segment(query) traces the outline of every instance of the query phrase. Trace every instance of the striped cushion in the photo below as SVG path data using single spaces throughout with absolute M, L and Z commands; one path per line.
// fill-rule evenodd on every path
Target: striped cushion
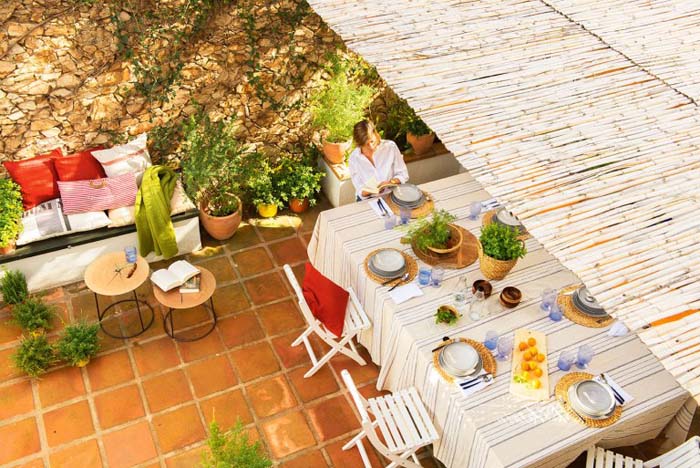
M 73 214 L 94 211 L 102 211 L 125 206 L 134 205 L 137 191 L 135 173 L 127 173 L 116 177 L 81 181 L 71 181 L 67 182 L 57 181 L 63 205 L 64 214 Z

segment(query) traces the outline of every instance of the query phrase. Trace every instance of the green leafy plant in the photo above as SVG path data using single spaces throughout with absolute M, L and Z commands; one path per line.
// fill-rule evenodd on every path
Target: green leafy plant
M 46 335 L 42 335 L 32 336 L 23 338 L 18 349 L 12 358 L 16 367 L 32 377 L 36 377 L 44 373 L 56 360 L 54 349 L 48 341 Z
M 16 239 L 23 229 L 22 221 L 23 209 L 22 197 L 19 186 L 10 179 L 0 179 L 0 247 L 5 247 L 9 245 Z
M 445 210 L 437 210 L 432 213 L 431 218 L 423 217 L 414 222 L 409 225 L 408 236 L 415 244 L 417 248 L 424 251 L 429 247 L 440 248 L 444 248 L 447 244 L 450 238 L 450 230 L 448 225 L 457 218 Z
M 498 223 L 490 223 L 482 228 L 480 240 L 484 254 L 497 260 L 508 261 L 524 257 L 527 252 L 525 245 L 518 238 L 519 231 L 517 228 L 513 229 Z
M 285 155 L 281 160 L 277 170 L 277 189 L 281 198 L 288 203 L 292 199 L 300 199 L 308 198 L 311 206 L 316 205 L 316 194 L 320 191 L 321 187 L 320 181 L 324 177 L 324 173 L 318 170 L 315 165 L 310 165 L 290 155 Z
M 98 337 L 99 324 L 89 324 L 85 321 L 81 321 L 67 326 L 64 331 L 56 346 L 59 357 L 69 362 L 71 365 L 76 366 L 83 364 L 97 354 L 100 348 Z
M 0 276 L 0 290 L 6 303 L 16 305 L 24 301 L 28 296 L 28 289 L 25 275 L 21 272 L 16 270 L 7 270 L 1 278 Z
M 16 305 L 12 309 L 12 321 L 24 330 L 34 333 L 44 330 L 48 330 L 52 328 L 52 321 L 56 314 L 52 307 L 44 303 L 42 299 L 38 298 L 28 298 Z
M 267 468 L 272 466 L 271 462 L 263 453 L 259 442 L 250 442 L 248 435 L 245 431 L 240 420 L 227 432 L 222 432 L 215 420 L 209 427 L 210 434 L 207 442 L 209 451 L 203 454 L 201 468 Z
M 252 171 L 248 182 L 249 196 L 253 205 L 257 206 L 261 204 L 270 205 L 276 205 L 279 209 L 284 206 L 281 194 L 277 186 L 279 167 L 273 169 L 267 161 L 268 160 L 260 158 L 255 165 L 255 170 Z
M 435 315 L 436 319 L 435 322 L 436 324 L 443 323 L 451 325 L 457 322 L 460 316 L 450 307 L 446 306 L 440 306 L 437 310 Z
M 393 105 L 389 109 L 387 115 L 387 120 L 391 123 L 388 126 L 397 136 L 409 133 L 419 136 L 430 134 L 432 131 L 422 119 L 416 114 L 414 109 L 404 99 L 397 99 Z

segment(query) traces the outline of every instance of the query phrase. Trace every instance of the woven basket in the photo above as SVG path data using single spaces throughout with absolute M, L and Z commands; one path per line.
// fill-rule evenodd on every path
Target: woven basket
M 438 254 L 446 254 L 454 252 L 461 248 L 463 237 L 462 233 L 457 226 L 452 224 L 447 224 L 450 231 L 450 240 L 454 239 L 453 245 L 448 248 L 440 248 L 432 247 L 428 246 L 427 248 L 432 251 Z
M 480 267 L 481 271 L 486 278 L 494 280 L 498 280 L 502 279 L 513 269 L 517 262 L 517 259 L 506 261 L 498 260 L 489 256 L 484 254 L 483 249 L 479 241 L 478 246 Z

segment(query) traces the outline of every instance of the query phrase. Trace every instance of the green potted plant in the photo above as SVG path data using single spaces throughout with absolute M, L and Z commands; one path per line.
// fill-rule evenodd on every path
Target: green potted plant
M 479 252 L 480 268 L 483 274 L 489 279 L 503 279 L 515 265 L 518 259 L 524 257 L 527 252 L 524 241 L 518 239 L 519 230 L 497 223 L 491 223 L 482 227 L 481 234 L 479 240 Z
M 12 305 L 21 304 L 28 296 L 28 289 L 25 275 L 21 272 L 16 270 L 6 270 L 0 280 L 0 291 L 5 302 Z
M 456 323 L 461 316 L 453 306 L 447 305 L 442 305 L 438 307 L 435 316 L 436 318 L 435 323 L 438 324 L 443 323 L 448 325 L 452 325 Z
M 87 365 L 91 358 L 97 354 L 100 348 L 98 340 L 98 331 L 99 327 L 98 323 L 90 324 L 84 321 L 80 321 L 66 327 L 56 346 L 59 357 L 77 367 L 83 367 Z
M 213 122 L 203 111 L 191 116 L 183 128 L 184 139 L 179 152 L 181 162 L 183 182 L 187 195 L 198 203 L 200 214 L 200 220 L 206 231 L 215 239 L 224 240 L 230 238 L 235 232 L 241 221 L 241 201 L 239 196 L 248 178 L 249 159 L 255 159 L 257 155 L 246 146 L 239 143 L 235 137 L 231 123 L 223 121 Z
M 23 211 L 23 206 L 22 197 L 19 186 L 10 179 L 0 179 L 0 255 L 5 255 L 10 253 L 14 250 L 16 239 L 23 229 L 22 219 Z
M 16 367 L 32 377 L 37 377 L 45 372 L 56 360 L 53 348 L 45 335 L 37 335 L 23 338 L 18 349 L 12 358 Z
M 33 336 L 39 335 L 52 328 L 52 321 L 56 314 L 53 308 L 46 304 L 39 298 L 28 298 L 16 305 L 12 309 L 12 322 L 28 332 Z
M 315 128 L 325 131 L 322 142 L 323 156 L 332 164 L 338 164 L 343 162 L 346 154 L 351 145 L 352 134 L 354 125 L 363 119 L 367 109 L 372 100 L 375 90 L 367 85 L 357 85 L 348 81 L 347 65 L 337 64 L 333 69 L 331 78 L 325 87 L 311 96 L 311 105 L 312 123 Z
M 393 118 L 397 119 L 402 130 L 406 135 L 406 139 L 408 143 L 413 149 L 416 155 L 421 155 L 426 153 L 432 146 L 436 136 L 423 120 L 416 114 L 414 110 L 406 101 L 401 99 L 391 111 L 396 114 Z
M 415 248 L 423 252 L 431 251 L 437 254 L 445 254 L 453 252 L 460 248 L 463 238 L 462 234 L 458 227 L 451 222 L 457 218 L 445 210 L 437 210 L 432 213 L 430 218 L 424 217 L 409 225 L 408 236 Z
M 268 468 L 272 466 L 272 462 L 267 458 L 261 448 L 259 441 L 251 442 L 240 420 L 227 432 L 222 432 L 215 420 L 209 427 L 209 436 L 207 442 L 208 450 L 202 454 L 202 468 Z
M 288 203 L 291 211 L 297 213 L 301 213 L 307 210 L 309 206 L 314 206 L 316 203 L 316 196 L 322 187 L 320 182 L 324 175 L 314 166 L 294 158 L 289 155 L 285 155 L 281 160 L 276 177 L 277 181 L 276 185 L 282 199 Z
M 264 218 L 270 218 L 276 216 L 278 209 L 283 207 L 282 198 L 276 186 L 277 176 L 276 172 L 278 168 L 272 169 L 266 160 L 261 159 L 256 166 L 255 172 L 251 175 L 248 183 L 251 196 L 252 202 L 255 205 L 260 216 Z

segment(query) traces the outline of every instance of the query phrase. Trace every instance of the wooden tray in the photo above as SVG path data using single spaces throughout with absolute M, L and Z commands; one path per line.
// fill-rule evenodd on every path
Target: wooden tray
M 440 266 L 444 268 L 453 269 L 463 268 L 472 264 L 478 259 L 478 239 L 470 232 L 461 226 L 457 226 L 460 230 L 463 236 L 463 240 L 460 249 L 453 253 L 441 255 L 431 251 L 420 251 L 412 240 L 411 245 L 413 251 L 417 257 L 426 263 L 432 266 Z
M 546 335 L 538 331 L 523 329 L 515 330 L 512 359 L 512 370 L 510 384 L 510 393 L 526 399 L 537 400 L 543 401 L 549 399 L 549 384 Z M 539 379 L 542 385 L 539 389 L 528 388 L 528 384 L 515 382 L 514 377 L 522 372 L 521 366 L 522 358 L 524 351 L 519 351 L 519 342 L 526 341 L 531 337 L 535 338 L 537 342 L 535 346 L 538 348 L 539 353 L 544 354 L 545 358 L 543 362 L 538 362 L 539 367 L 544 372 Z

